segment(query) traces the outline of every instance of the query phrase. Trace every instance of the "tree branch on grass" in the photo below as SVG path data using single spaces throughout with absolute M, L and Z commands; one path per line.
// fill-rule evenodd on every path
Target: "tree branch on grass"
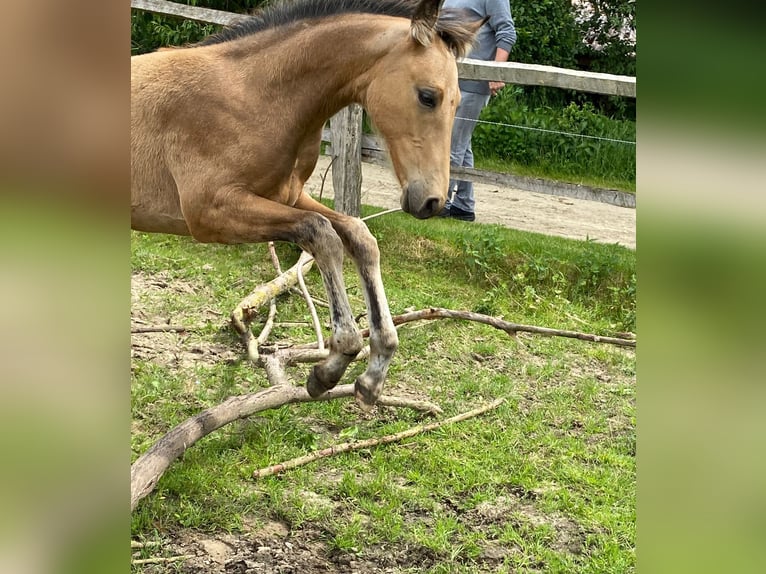
M 138 327 L 131 328 L 131 334 L 151 333 L 160 332 L 187 332 L 193 330 L 193 329 L 181 326 L 163 325 L 165 326 L 160 326 Z
M 276 474 L 320 459 L 329 457 L 340 453 L 363 449 L 399 441 L 449 424 L 462 421 L 479 415 L 498 407 L 505 399 L 499 398 L 489 404 L 449 418 L 426 425 L 420 425 L 394 434 L 352 442 L 343 443 L 327 448 L 271 466 L 254 471 L 253 478 L 260 478 Z
M 131 510 L 135 509 L 138 502 L 152 491 L 169 465 L 200 439 L 223 426 L 239 419 L 248 417 L 256 413 L 288 404 L 318 401 L 326 401 L 355 396 L 354 384 L 339 385 L 317 398 L 312 398 L 304 387 L 297 387 L 279 380 L 284 374 L 275 370 L 276 385 L 254 393 L 231 397 L 220 404 L 205 410 L 181 423 L 163 436 L 146 452 L 131 465 Z M 438 406 L 429 402 L 399 397 L 391 398 L 384 395 L 378 401 L 378 405 L 389 406 L 406 407 L 431 414 L 437 414 L 442 412 Z M 274 369 L 276 361 L 266 363 Z
M 269 348 L 264 345 L 274 323 L 276 297 L 285 292 L 294 290 L 297 283 L 302 283 L 302 273 L 309 271 L 314 259 L 304 253 L 293 267 L 282 273 L 273 244 L 269 244 L 272 260 L 279 275 L 274 279 L 255 288 L 231 313 L 232 324 L 241 336 L 250 361 L 264 368 L 270 387 L 257 392 L 233 397 L 188 419 L 171 430 L 131 465 L 131 510 L 153 489 L 169 465 L 200 439 L 227 424 L 262 411 L 290 404 L 317 401 L 326 401 L 355 396 L 354 384 L 339 385 L 317 398 L 312 398 L 303 386 L 292 386 L 284 367 L 302 363 L 312 363 L 324 359 L 330 352 L 324 348 L 317 313 L 309 302 L 313 322 L 317 335 L 317 342 L 311 345 Z M 558 336 L 630 347 L 636 347 L 635 338 L 607 337 L 585 333 L 512 323 L 499 318 L 471 312 L 437 308 L 429 308 L 394 317 L 394 324 L 399 325 L 414 321 L 440 319 L 456 319 L 474 321 L 492 326 L 514 336 L 520 331 L 547 336 Z M 413 428 L 394 435 L 351 443 L 346 443 L 256 472 L 256 476 L 263 476 L 334 454 L 396 441 L 483 413 L 499 405 L 503 399 L 499 399 L 488 405 L 440 422 Z M 406 407 L 432 414 L 442 413 L 438 406 L 429 402 L 383 395 L 377 403 L 384 406 Z M 260 336 L 256 338 L 252 335 L 251 324 L 259 310 L 266 303 L 270 304 L 269 316 Z M 370 350 L 367 345 L 354 360 L 368 358 Z M 163 326 L 162 330 L 187 330 L 179 327 Z M 303 283 L 302 290 L 308 301 L 312 300 Z M 141 327 L 133 332 L 145 332 L 152 327 Z M 370 336 L 366 329 L 362 335 Z M 363 219 L 387 213 L 383 212 Z
M 297 278 L 300 288 L 302 294 L 309 310 L 317 340 L 318 349 L 323 350 L 325 348 L 320 321 L 312 298 L 305 283 L 303 275 L 301 262 L 310 260 L 313 258 L 307 252 L 303 251 L 300 256 L 297 266 Z
M 547 336 L 556 336 L 570 338 L 599 343 L 605 343 L 628 347 L 636 347 L 636 340 L 632 338 L 611 337 L 591 334 L 575 331 L 555 329 L 531 325 L 518 324 L 506 321 L 499 318 L 468 311 L 459 311 L 441 308 L 428 308 L 392 317 L 396 326 L 419 320 L 452 319 L 458 319 L 472 321 L 486 324 L 506 332 L 511 336 L 515 336 L 519 331 Z M 369 329 L 362 331 L 363 336 L 369 336 Z
M 194 555 L 179 555 L 181 556 L 165 557 L 158 557 L 143 559 L 133 559 L 130 564 L 137 565 L 156 564 L 178 562 L 176 561 L 186 560 L 194 557 Z
M 236 306 L 231 315 L 232 324 L 241 337 L 249 358 L 254 364 L 259 364 L 258 342 L 251 332 L 250 325 L 259 309 L 265 304 L 291 288 L 297 283 L 298 266 L 301 262 L 300 259 L 298 263 L 269 282 L 258 286 Z M 302 271 L 306 272 L 313 264 L 313 258 L 303 263 Z

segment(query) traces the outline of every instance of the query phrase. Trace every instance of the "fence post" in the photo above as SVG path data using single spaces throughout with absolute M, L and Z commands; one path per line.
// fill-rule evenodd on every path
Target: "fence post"
M 362 120 L 363 108 L 355 103 L 339 112 L 331 118 L 330 123 L 332 142 L 332 170 L 335 210 L 342 213 L 357 217 L 361 216 L 361 188 L 362 180 L 361 159 L 362 137 Z

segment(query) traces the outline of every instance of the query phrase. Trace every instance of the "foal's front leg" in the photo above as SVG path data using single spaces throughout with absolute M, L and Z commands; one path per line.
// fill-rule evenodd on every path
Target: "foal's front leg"
M 376 240 L 369 231 L 364 222 L 357 218 L 335 212 L 304 193 L 296 203 L 296 207 L 320 213 L 329 219 L 355 264 L 363 286 L 368 315 L 370 334 L 370 356 L 367 370 L 357 378 L 355 385 L 357 401 L 363 406 L 369 407 L 374 405 L 381 393 L 390 363 L 398 346 L 398 335 L 391 316 L 382 280 L 380 268 L 380 255 Z
M 220 190 L 211 201 L 197 203 L 189 201 L 185 204 L 182 195 L 182 206 L 192 235 L 201 242 L 236 243 L 258 243 L 272 241 L 288 241 L 296 244 L 313 256 L 322 276 L 329 302 L 332 327 L 332 334 L 328 345 L 330 353 L 328 357 L 314 367 L 307 380 L 307 391 L 315 398 L 335 386 L 351 362 L 363 348 L 363 340 L 354 320 L 346 293 L 342 272 L 343 258 L 343 243 L 328 219 L 319 213 L 297 209 L 266 199 L 236 188 L 228 187 Z

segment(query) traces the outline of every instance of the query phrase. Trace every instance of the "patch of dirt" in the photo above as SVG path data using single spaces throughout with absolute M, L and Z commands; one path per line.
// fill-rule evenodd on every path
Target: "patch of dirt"
M 175 314 L 170 318 L 162 311 L 164 300 L 172 294 L 187 295 L 198 292 L 198 287 L 176 279 L 169 279 L 165 273 L 149 275 L 139 272 L 133 272 L 131 279 L 131 330 L 175 326 L 187 328 L 191 331 L 180 331 L 163 332 L 159 330 L 145 333 L 131 333 L 131 358 L 148 360 L 167 367 L 180 370 L 190 370 L 200 365 L 212 365 L 227 361 L 237 361 L 241 356 L 240 350 L 229 345 L 213 343 L 206 339 L 195 336 L 193 329 L 206 322 L 220 324 L 222 328 L 228 329 L 228 317 L 224 317 L 210 309 L 193 309 L 194 315 Z
M 283 574 L 287 573 L 316 574 L 332 573 L 345 574 L 400 574 L 405 572 L 422 571 L 441 563 L 446 558 L 428 547 L 410 544 L 378 544 L 354 551 L 342 551 L 332 547 L 327 540 L 328 534 L 315 525 L 306 522 L 301 528 L 293 530 L 284 522 L 273 520 L 261 522 L 255 517 L 247 517 L 243 522 L 244 532 L 240 534 L 209 534 L 188 530 L 177 532 L 154 554 L 165 556 L 189 556 L 176 571 L 176 565 L 148 565 L 139 571 L 149 574 L 178 571 L 188 574 Z M 481 503 L 471 510 L 462 512 L 446 501 L 440 507 L 474 530 L 485 530 L 510 524 L 517 530 L 534 529 L 546 526 L 551 530 L 550 549 L 571 554 L 581 554 L 585 543 L 585 532 L 578 524 L 562 515 L 544 513 L 535 505 L 536 493 L 511 488 L 508 493 L 493 500 Z M 474 559 L 465 558 L 477 572 L 494 572 L 510 557 L 521 552 L 517 545 L 497 541 L 491 536 L 480 542 L 480 552 Z M 407 520 L 428 527 L 433 523 L 433 512 L 421 510 L 408 513 Z M 300 493 L 306 496 L 316 497 L 315 493 Z
M 527 496 L 521 497 L 511 493 L 499 497 L 492 501 L 482 502 L 464 516 L 465 521 L 478 527 L 489 525 L 503 525 L 510 523 L 517 529 L 528 527 L 535 528 L 547 525 L 553 530 L 553 539 L 549 546 L 556 551 L 577 554 L 581 553 L 585 540 L 585 534 L 580 526 L 572 520 L 560 514 L 546 514 L 539 510 L 532 499 L 537 498 L 536 494 L 529 492 Z M 511 551 L 506 548 L 506 555 Z
M 582 240 L 589 239 L 604 243 L 616 243 L 632 249 L 636 249 L 636 210 L 593 201 L 547 195 L 492 185 L 476 183 L 474 187 L 476 195 L 476 222 L 498 224 L 511 228 Z M 399 207 L 401 189 L 394 175 L 392 168 L 363 161 L 362 168 L 362 203 L 388 209 Z M 311 194 L 317 196 L 322 188 L 322 177 L 330 162 L 329 156 L 320 156 L 317 167 L 304 188 Z M 332 178 L 331 171 L 328 171 L 323 190 L 323 197 L 333 197 Z
M 189 555 L 177 571 L 174 564 L 146 565 L 141 571 L 147 574 L 157 574 L 161 572 L 182 572 L 186 574 L 359 574 L 395 574 L 406 571 L 411 571 L 412 567 L 428 567 L 438 563 L 438 555 L 428 548 L 404 545 L 400 546 L 378 545 L 366 549 L 362 555 L 334 550 L 325 542 L 320 531 L 311 527 L 289 532 L 286 525 L 279 523 L 268 523 L 264 527 L 239 536 L 225 534 L 213 536 L 192 531 L 182 531 L 175 536 L 172 542 L 163 546 L 161 555 L 168 556 Z

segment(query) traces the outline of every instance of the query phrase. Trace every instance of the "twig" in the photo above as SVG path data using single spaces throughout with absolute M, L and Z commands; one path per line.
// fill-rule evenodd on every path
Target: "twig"
M 311 260 L 312 256 L 304 251 L 300 255 L 297 267 L 298 271 L 297 279 L 302 293 L 310 313 L 317 340 L 318 349 L 323 350 L 325 347 L 320 322 L 311 296 L 306 286 L 303 275 L 301 262 Z
M 162 558 L 164 557 L 158 557 L 143 559 L 135 559 L 131 561 L 131 564 L 137 565 L 148 564 L 164 563 L 168 563 L 194 558 L 194 555 L 181 555 L 177 556 Z
M 376 213 L 366 216 L 362 218 L 361 217 L 362 221 L 366 221 L 382 216 L 400 211 L 403 209 L 399 208 L 393 208 L 387 210 Z
M 254 471 L 253 478 L 259 478 L 276 474 L 283 471 L 307 464 L 311 462 L 337 454 L 395 442 L 453 423 L 462 421 L 479 415 L 498 407 L 505 399 L 499 398 L 489 404 L 455 416 L 450 418 L 425 425 L 420 425 L 401 432 L 381 437 L 352 442 L 343 443 L 317 451 L 313 453 L 286 461 L 282 463 Z
M 317 398 L 312 398 L 304 387 L 298 387 L 287 384 L 278 384 L 255 393 L 231 397 L 219 405 L 209 408 L 179 424 L 161 438 L 146 452 L 131 465 L 131 510 L 135 509 L 138 502 L 153 490 L 162 475 L 172 462 L 203 437 L 233 421 L 250 416 L 258 412 L 294 403 L 329 401 L 344 397 L 353 397 L 355 393 L 354 384 L 339 385 Z M 398 397 L 394 400 L 395 406 L 404 406 L 427 413 L 440 413 L 441 409 L 432 403 Z M 384 395 L 376 401 L 383 406 L 389 406 L 391 398 Z
M 453 319 L 459 319 L 473 321 L 488 325 L 504 331 L 513 337 L 519 332 L 525 332 L 548 336 L 556 336 L 577 339 L 599 343 L 605 343 L 627 347 L 636 347 L 636 340 L 632 339 L 604 336 L 573 331 L 555 329 L 544 327 L 511 323 L 498 318 L 468 311 L 461 311 L 439 308 L 428 308 L 392 317 L 395 325 L 399 325 L 418 320 Z M 369 330 L 365 329 L 362 333 L 363 337 L 369 336 Z
M 321 175 L 321 184 L 319 194 L 319 201 L 323 200 L 322 199 L 325 182 L 327 175 L 333 164 L 335 160 L 338 156 L 333 156 L 330 162 L 324 171 Z
M 269 241 L 268 244 L 269 253 L 274 267 L 278 275 L 282 275 L 282 270 L 278 256 L 276 252 L 275 245 L 273 241 Z
M 257 347 L 265 343 L 269 336 L 273 328 L 276 315 L 276 299 L 271 299 L 269 303 L 269 313 L 266 321 L 259 335 L 256 340 L 256 345 Z
M 276 353 L 285 366 L 290 366 L 301 363 L 316 363 L 326 358 L 330 354 L 328 349 L 294 347 L 292 348 L 277 349 Z M 367 359 L 370 353 L 370 348 L 367 344 L 351 361 L 357 361 Z
M 131 540 L 131 549 L 138 549 L 143 548 L 149 546 L 157 546 L 161 545 L 161 541 L 150 541 L 142 542 Z
M 267 378 L 272 386 L 286 385 L 290 385 L 289 381 L 282 365 L 277 357 L 272 355 L 273 356 L 267 356 L 263 358 L 263 365 L 266 372 Z
M 259 359 L 258 354 L 259 347 L 266 342 L 273 329 L 276 313 L 276 298 L 269 299 L 269 312 L 265 323 L 252 348 L 255 354 L 251 354 L 250 359 L 255 362 Z M 271 259 L 278 276 L 282 274 L 280 262 L 276 251 L 274 241 L 268 242 L 268 248 Z
M 163 332 L 185 332 L 193 330 L 186 327 L 180 326 L 176 326 L 168 325 L 166 326 L 135 327 L 130 330 L 132 334 L 144 333 Z
M 250 329 L 250 324 L 258 309 L 266 303 L 289 289 L 297 283 L 297 273 L 298 263 L 273 280 L 257 287 L 235 307 L 231 314 L 232 324 L 241 337 L 249 358 L 252 362 L 257 364 L 259 360 L 258 344 Z M 313 263 L 313 258 L 302 266 L 304 273 Z

